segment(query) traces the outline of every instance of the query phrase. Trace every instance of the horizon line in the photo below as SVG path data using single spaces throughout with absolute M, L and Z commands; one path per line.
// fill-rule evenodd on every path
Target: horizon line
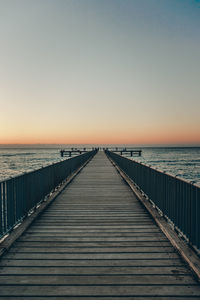
M 139 144 L 135 143 L 0 143 L 0 146 L 40 146 L 48 146 L 53 145 L 51 146 L 69 145 L 124 145 L 141 146 L 183 146 L 181 147 L 186 146 L 200 147 L 200 143 L 137 143 Z

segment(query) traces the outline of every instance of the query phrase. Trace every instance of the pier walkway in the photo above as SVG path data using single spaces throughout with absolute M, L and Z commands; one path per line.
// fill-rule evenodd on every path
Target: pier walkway
M 122 179 L 103 152 L 99 152 L 72 182 L 14 244 L 0 262 L 0 299 L 44 299 L 116 299 L 144 299 L 148 300 L 159 299 L 200 299 L 200 287 L 193 277 L 190 271 L 175 251 L 167 239 Z

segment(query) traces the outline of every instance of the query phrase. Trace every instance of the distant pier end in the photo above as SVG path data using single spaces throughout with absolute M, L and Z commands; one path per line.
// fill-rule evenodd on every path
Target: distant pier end
M 115 147 L 111 148 L 107 148 L 105 149 L 116 153 L 120 153 L 120 155 L 126 154 L 130 154 L 131 158 L 135 153 L 137 156 L 137 153 L 139 157 L 140 156 L 142 155 L 142 151 L 141 149 L 125 148 L 127 147 L 121 148 L 122 147 L 118 148 L 120 147 Z
M 60 152 L 61 157 L 62 157 L 66 156 L 71 157 L 73 154 L 78 155 L 91 151 L 95 150 L 99 150 L 99 148 L 93 148 L 95 147 L 90 148 L 86 148 L 87 147 L 83 148 L 75 148 L 61 149 Z
M 88 151 L 97 150 L 108 150 L 113 152 L 118 153 L 121 155 L 125 154 L 129 154 L 132 158 L 133 155 L 136 155 L 141 156 L 142 154 L 142 150 L 140 149 L 136 149 L 124 147 L 116 147 L 102 148 L 98 148 L 92 147 L 94 148 L 75 148 L 61 149 L 60 152 L 61 157 L 67 156 L 68 157 L 72 157 L 74 153 L 76 155 L 77 155 L 88 152 Z

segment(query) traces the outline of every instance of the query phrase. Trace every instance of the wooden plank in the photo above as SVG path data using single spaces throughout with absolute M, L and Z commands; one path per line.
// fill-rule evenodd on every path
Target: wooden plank
M 76 233 L 80 232 L 85 233 L 83 232 L 92 233 L 98 233 L 102 232 L 111 234 L 112 233 L 139 233 L 144 234 L 153 233 L 157 234 L 159 231 L 155 230 L 157 229 L 153 227 L 151 228 L 150 226 L 150 231 L 147 230 L 149 229 L 145 227 L 135 226 L 137 227 L 117 226 L 92 226 L 94 225 L 88 226 L 65 226 L 63 227 L 62 225 L 58 226 L 54 225 L 56 226 L 40 227 L 42 228 L 37 227 L 31 228 L 33 229 L 32 233 L 40 233 L 38 232 L 45 233 L 59 233 L 66 232 L 66 234 L 71 233 Z
M 62 274 L 67 275 L 65 274 L 71 275 L 70 274 L 74 275 L 91 274 L 93 275 L 98 274 L 104 274 L 106 275 L 111 274 L 127 275 L 125 274 L 138 275 L 143 275 L 147 276 L 149 275 L 153 276 L 157 275 L 161 276 L 166 275 L 188 275 L 188 271 L 184 265 L 176 266 L 172 266 L 166 265 L 168 266 L 161 265 L 149 266 L 145 265 L 141 266 L 101 266 L 97 265 L 90 266 L 86 265 L 80 266 L 57 266 L 51 267 L 47 265 L 43 264 L 43 267 L 34 265 L 32 266 L 13 266 L 13 265 L 0 268 L 0 274 L 4 275 L 13 274 L 27 274 L 36 275 L 45 274 L 49 275 L 54 274 Z M 189 275 L 190 279 L 192 277 Z
M 151 224 L 149 225 L 145 225 L 139 224 L 127 226 L 126 224 L 118 225 L 120 224 L 114 223 L 116 224 L 108 225 L 98 225 L 94 224 L 86 225 L 61 225 L 63 224 L 55 225 L 45 225 L 41 224 L 40 226 L 35 224 L 36 225 L 31 226 L 31 229 L 36 229 L 47 230 L 45 229 L 54 230 L 58 230 L 56 229 L 62 230 L 81 229 L 92 230 L 96 229 L 101 230 L 108 229 L 112 230 L 117 229 L 121 230 L 130 229 L 137 230 L 141 229 L 145 230 L 148 228 L 153 230 L 158 227 L 154 226 L 156 225 L 152 226 Z
M 103 253 L 97 253 L 99 254 L 93 253 L 71 253 L 73 252 L 65 253 L 67 252 L 61 253 L 56 253 L 39 252 L 31 253 L 23 252 L 19 253 L 19 252 L 14 253 L 10 252 L 4 257 L 7 259 L 38 259 L 57 260 L 57 259 L 61 260 L 82 259 L 80 260 L 93 259 L 95 260 L 100 259 L 133 259 L 141 260 L 146 259 L 150 259 L 154 260 L 159 259 L 177 259 L 178 255 L 175 253 L 154 253 L 150 252 L 146 253 L 128 253 L 124 252 L 120 253 L 109 253 L 111 252 Z
M 138 260 L 116 259 L 110 260 L 112 259 L 98 259 L 100 260 L 94 259 L 83 260 L 73 259 L 75 260 L 70 259 L 66 260 L 55 260 L 49 259 L 49 260 L 41 258 L 39 259 L 17 259 L 19 260 L 13 259 L 3 259 L 1 263 L 1 266 L 39 266 L 43 268 L 43 267 L 50 266 L 82 266 L 87 267 L 92 266 L 105 266 L 109 267 L 120 266 L 125 266 L 129 267 L 133 266 L 142 267 L 140 268 L 151 266 L 161 268 L 164 266 L 174 266 L 172 267 L 180 266 L 184 266 L 180 259 L 146 259 Z M 189 272 L 190 273 L 187 268 L 187 273 Z
M 183 297 L 188 296 L 188 297 L 195 296 L 200 297 L 200 291 L 199 286 L 193 285 L 146 285 L 145 283 L 142 285 L 135 284 L 129 285 L 112 285 L 108 286 L 104 285 L 99 286 L 97 285 L 77 285 L 71 286 L 65 285 L 61 286 L 55 285 L 30 285 L 32 286 L 25 285 L 1 286 L 1 296 L 37 296 L 52 296 L 56 297 L 61 296 L 97 296 L 95 297 L 102 296 L 130 296 L 134 297 L 141 296 L 151 296 L 155 297 L 159 296 L 164 295 L 168 297 L 175 296 Z
M 76 233 L 72 232 L 64 234 L 66 233 L 64 232 L 57 232 L 56 235 L 59 238 L 76 238 L 76 239 L 81 237 L 84 238 L 93 238 L 91 239 L 98 238 L 108 238 L 110 237 L 110 233 L 100 232 L 95 232 L 97 233 L 91 232 L 80 232 Z M 148 237 L 148 238 L 153 237 L 162 237 L 162 234 L 160 233 L 142 233 L 116 232 L 112 232 L 112 238 L 125 238 L 123 237 L 132 238 L 138 238 L 136 237 L 144 238 L 144 239 Z M 52 239 L 55 237 L 55 233 L 39 233 L 37 234 L 29 233 L 25 235 L 24 234 L 24 238 L 30 238 L 35 240 L 43 238 L 46 239 Z
M 79 241 L 86 242 L 107 242 L 105 241 L 112 242 L 117 242 L 119 243 L 124 241 L 127 242 L 137 242 L 142 241 L 147 242 L 149 241 L 154 242 L 158 242 L 167 241 L 167 239 L 166 238 L 162 236 L 162 239 L 156 236 L 148 236 L 142 237 L 138 236 L 132 237 L 111 237 L 113 236 L 105 237 L 84 237 L 84 236 L 80 238 L 72 237 L 64 237 L 54 236 L 53 240 L 56 242 L 56 241 L 63 242 L 81 242 Z M 21 236 L 20 241 L 24 241 L 24 240 L 41 242 L 47 240 L 45 241 L 51 240 L 51 238 L 43 236 L 44 237 L 36 237 L 32 236 L 34 237 L 22 237 Z
M 143 285 L 145 281 L 145 285 L 152 285 L 156 283 L 160 285 L 196 285 L 195 280 L 191 276 L 183 275 L 160 275 L 137 275 L 139 274 L 133 275 L 108 274 L 103 274 L 93 275 L 95 274 L 88 275 L 87 273 L 83 275 L 72 274 L 68 275 L 64 274 L 51 274 L 33 275 L 28 273 L 25 275 L 21 275 L 17 274 L 11 275 L 0 275 L 0 288 L 4 285 L 59 285 L 79 285 L 81 282 L 81 285 L 106 285 L 104 286 L 113 285 L 130 285 L 134 284 Z
M 98 299 L 107 300 L 124 300 L 124 298 L 127 300 L 139 300 L 137 299 L 144 300 L 155 300 L 155 296 L 151 297 L 152 296 L 139 296 L 139 299 L 138 296 L 116 296 L 116 295 L 112 297 L 112 296 L 98 295 Z M 75 298 L 74 296 L 70 297 L 71 296 L 62 296 L 60 295 L 58 299 L 58 296 L 46 296 L 48 297 L 42 296 L 42 300 L 47 300 L 52 299 L 50 300 L 66 299 L 67 297 L 67 300 L 74 300 Z M 188 300 L 195 299 L 199 299 L 199 296 L 193 296 L 184 296 L 184 299 L 183 296 L 174 298 L 174 296 L 173 299 L 179 300 L 188 299 Z M 78 296 L 76 294 L 76 299 L 87 300 L 88 300 L 88 297 L 89 297 L 90 300 L 97 300 L 97 296 Z M 163 296 L 156 296 L 156 300 L 161 300 L 172 299 L 172 298 Z M 38 296 L 34 297 L 35 296 L 28 296 L 28 299 L 31 300 L 38 300 L 39 298 Z M 27 300 L 27 297 L 19 296 L 17 298 L 19 300 Z M 6 298 L 3 296 L 1 297 L 0 295 L 0 299 L 8 299 L 6 296 Z M 11 298 L 9 295 L 9 299 L 16 300 L 16 297 L 15 298 Z
M 82 246 L 91 247 L 95 246 L 106 247 L 118 247 L 120 246 L 118 242 L 112 241 L 114 242 L 108 241 L 89 242 L 81 241 L 74 242 L 60 241 L 56 241 L 52 240 L 46 241 L 29 241 L 25 240 L 21 242 L 19 240 L 18 245 L 22 247 L 27 246 L 38 246 L 38 245 L 42 247 L 45 246 L 52 247 L 75 246 L 75 247 L 79 246 L 84 247 Z M 128 241 L 130 242 L 124 241 L 122 245 L 125 246 L 135 247 L 142 246 L 146 247 L 147 246 L 154 246 L 158 247 L 163 246 L 168 246 L 171 244 L 167 241 Z
M 170 247 L 159 247 L 159 248 L 154 246 L 150 247 L 146 246 L 147 247 L 127 247 L 121 246 L 117 248 L 115 247 L 62 247 L 44 247 L 40 246 L 36 247 L 35 246 L 27 247 L 28 246 L 22 247 L 18 247 L 14 246 L 10 249 L 9 253 L 53 253 L 51 252 L 58 253 L 64 253 L 68 252 L 75 253 L 108 253 L 112 252 L 117 253 L 153 253 L 173 253 L 175 252 L 173 247 L 169 246 Z

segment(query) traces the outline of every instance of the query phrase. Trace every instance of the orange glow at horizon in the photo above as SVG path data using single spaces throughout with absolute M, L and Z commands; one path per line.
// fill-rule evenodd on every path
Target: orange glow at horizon
M 185 129 L 171 128 L 156 130 L 149 130 L 144 128 L 143 130 L 136 129 L 134 130 L 108 130 L 92 130 L 88 132 L 84 131 L 84 129 L 81 131 L 73 131 L 64 133 L 64 131 L 58 132 L 57 135 L 54 131 L 51 135 L 51 132 L 44 133 L 32 132 L 28 135 L 27 132 L 18 134 L 11 133 L 3 136 L 0 133 L 0 144 L 145 144 L 190 144 L 200 144 L 200 137 L 199 132 L 186 128 Z

